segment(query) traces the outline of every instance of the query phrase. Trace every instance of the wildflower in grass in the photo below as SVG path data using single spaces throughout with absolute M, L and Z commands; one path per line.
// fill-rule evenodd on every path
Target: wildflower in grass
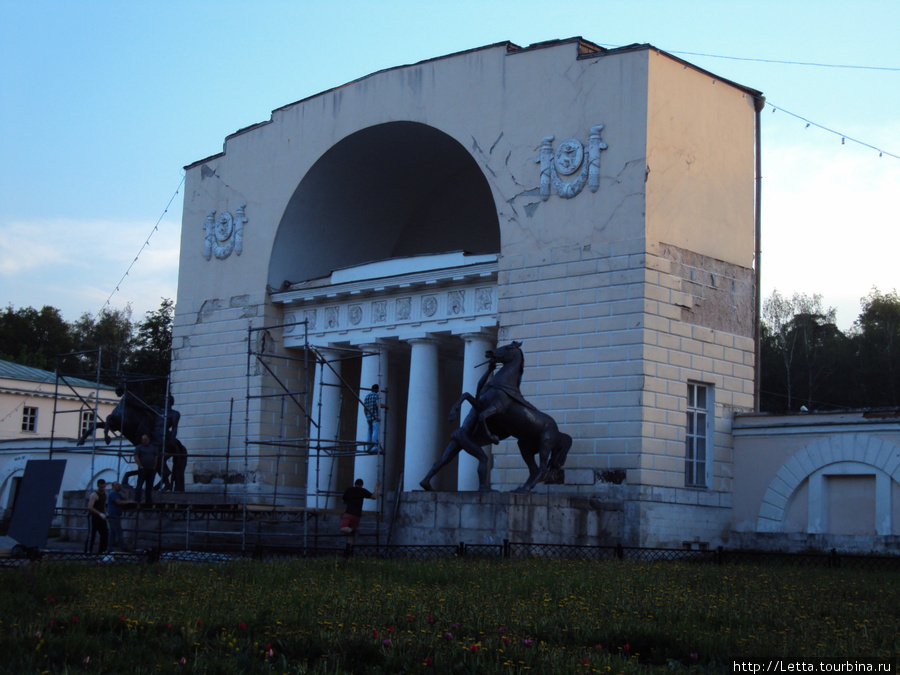
M 242 631 L 246 630 L 246 623 L 242 621 L 239 625 L 239 629 Z
M 82 663 L 85 665 L 88 665 L 90 661 L 90 657 L 88 656 L 86 656 L 83 661 Z
M 434 619 L 433 615 L 428 615 L 428 622 L 429 624 L 433 624 L 435 620 Z
M 589 664 L 589 660 L 586 656 L 584 659 L 583 657 L 583 665 L 588 666 Z
M 182 657 L 179 663 L 181 666 L 186 665 L 186 658 L 184 657 Z
M 446 640 L 452 640 L 453 638 L 453 634 L 448 631 L 444 633 L 443 636 Z
M 690 657 L 692 661 L 697 661 L 699 657 L 697 653 L 692 653 L 691 652 Z
M 201 627 L 202 623 L 203 622 L 199 619 L 197 619 L 196 624 L 197 627 Z
M 426 657 L 424 664 L 426 666 L 432 666 L 433 664 L 433 658 L 429 656 L 430 657 Z
M 504 626 L 500 626 L 498 629 L 499 634 L 500 633 L 504 633 L 506 629 L 505 628 Z
M 50 604 L 53 604 L 55 601 L 51 594 L 48 594 L 47 598 Z
M 34 636 L 36 639 L 40 639 L 42 634 L 41 631 L 37 631 Z
M 53 627 L 55 622 L 51 619 L 48 626 Z
M 391 633 L 393 633 L 395 629 L 395 627 L 394 625 L 390 625 L 388 628 L 388 631 Z
M 372 638 L 374 639 L 378 639 L 379 635 L 378 631 L 377 630 L 373 630 L 372 633 Z
M 504 635 L 502 639 L 505 646 L 509 644 L 509 638 L 505 636 Z
M 474 644 L 469 647 L 469 651 L 472 653 L 476 653 L 478 649 L 478 645 L 477 645 Z
M 630 644 L 628 643 L 626 643 L 623 648 L 623 649 L 627 654 L 630 650 Z
M 76 615 L 75 614 L 72 618 L 72 622 L 75 623 L 79 622 L 78 621 L 78 616 Z
M 455 623 L 451 623 L 450 626 L 451 630 L 455 630 L 458 628 L 458 624 L 454 622 Z
M 169 629 L 171 629 L 172 626 L 170 622 L 167 622 L 166 624 L 166 628 Z
M 595 650 L 600 651 L 604 648 L 603 647 L 602 644 L 599 643 L 595 645 Z
M 121 614 L 119 618 L 120 618 L 120 622 L 123 622 L 123 624 L 126 620 L 126 618 L 125 614 Z
M 526 638 L 522 640 L 522 645 L 528 648 L 532 647 L 534 643 L 533 644 L 533 640 Z
M 411 623 L 415 620 L 414 619 L 413 615 L 408 615 L 408 617 L 407 618 L 409 623 Z
M 388 639 L 384 639 L 382 642 L 382 646 L 385 648 L 389 648 L 391 645 L 391 641 L 388 637 Z

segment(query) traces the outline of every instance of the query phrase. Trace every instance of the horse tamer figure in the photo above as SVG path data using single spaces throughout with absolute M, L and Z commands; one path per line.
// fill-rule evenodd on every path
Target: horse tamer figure
M 525 400 L 519 389 L 524 367 L 524 358 L 520 342 L 515 342 L 486 352 L 489 367 L 478 383 L 475 396 L 465 391 L 453 406 L 449 419 L 455 419 L 464 400 L 469 402 L 472 408 L 461 426 L 451 434 L 451 439 L 442 456 L 432 467 L 420 484 L 423 489 L 432 491 L 431 478 L 463 450 L 478 460 L 479 491 L 490 491 L 488 458 L 482 447 L 512 436 L 516 438 L 523 458 L 529 469 L 529 479 L 514 492 L 528 492 L 554 472 L 562 468 L 573 439 L 559 430 L 554 419 Z M 540 464 L 535 463 L 535 455 L 539 456 Z

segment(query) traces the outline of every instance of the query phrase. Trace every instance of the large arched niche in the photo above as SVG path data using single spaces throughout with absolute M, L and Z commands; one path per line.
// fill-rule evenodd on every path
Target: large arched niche
M 298 185 L 284 212 L 275 239 L 269 269 L 269 284 L 278 289 L 285 281 L 294 282 L 326 276 L 332 270 L 390 258 L 462 250 L 479 254 L 500 252 L 500 235 L 497 211 L 489 185 L 478 164 L 459 142 L 437 129 L 415 122 L 390 122 L 360 130 L 338 142 L 315 163 Z

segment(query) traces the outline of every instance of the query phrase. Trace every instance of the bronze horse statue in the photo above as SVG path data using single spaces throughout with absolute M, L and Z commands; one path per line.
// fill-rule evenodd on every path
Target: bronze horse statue
M 187 462 L 187 449 L 176 436 L 180 414 L 171 407 L 174 400 L 170 395 L 166 409 L 154 407 L 143 400 L 143 387 L 140 381 L 123 381 L 116 386 L 116 394 L 121 398 L 113 410 L 104 420 L 96 419 L 89 429 L 84 432 L 77 443 L 80 447 L 97 429 L 104 429 L 104 438 L 107 445 L 111 443 L 110 431 L 119 433 L 136 447 L 141 443 L 141 438 L 145 434 L 158 443 L 160 438 L 164 438 L 164 449 L 161 470 L 162 488 L 184 492 L 184 473 Z M 173 468 L 169 470 L 168 461 L 171 457 L 173 462 Z M 125 482 L 132 471 L 124 476 Z
M 488 458 L 482 447 L 512 436 L 517 439 L 520 452 L 529 470 L 529 479 L 514 492 L 529 492 L 539 483 L 561 469 L 573 440 L 568 434 L 560 432 L 554 419 L 525 400 L 519 389 L 524 368 L 524 358 L 520 342 L 515 341 L 500 348 L 486 351 L 489 367 L 478 383 L 475 396 L 465 391 L 454 405 L 449 418 L 455 419 L 464 400 L 473 406 L 462 425 L 451 434 L 451 439 L 442 456 L 431 468 L 419 485 L 427 491 L 432 490 L 431 478 L 463 450 L 478 460 L 479 491 L 490 491 Z M 535 461 L 535 455 L 540 456 L 540 466 Z M 498 363 L 502 366 L 494 373 Z

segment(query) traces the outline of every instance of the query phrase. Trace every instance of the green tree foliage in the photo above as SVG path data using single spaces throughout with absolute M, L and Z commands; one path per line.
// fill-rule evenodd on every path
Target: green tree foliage
M 133 349 L 134 341 L 134 327 L 131 317 L 132 311 L 129 304 L 122 310 L 103 310 L 96 319 L 89 313 L 85 313 L 71 326 L 75 351 L 79 352 L 79 373 L 86 376 L 96 376 L 98 368 L 98 356 L 101 380 L 111 384 L 121 377 Z
M 163 405 L 166 394 L 166 385 L 170 370 L 172 339 L 172 328 L 174 316 L 174 302 L 169 299 L 163 299 L 157 310 L 147 312 L 144 320 L 137 325 L 132 351 L 128 359 L 127 368 L 131 374 L 146 377 L 145 395 L 148 402 L 157 405 Z
M 862 398 L 872 405 L 885 406 L 900 406 L 900 296 L 896 290 L 886 294 L 881 292 L 875 287 L 869 294 L 861 300 L 862 311 L 854 326 L 854 338 L 858 367 L 858 373 Z
M 11 361 L 29 366 L 51 371 L 57 368 L 57 355 L 72 352 L 72 338 L 69 326 L 63 319 L 58 309 L 46 305 L 39 310 L 29 307 L 16 309 L 9 305 L 0 314 L 0 359 Z M 72 366 L 71 361 L 60 367 Z
M 821 296 L 796 293 L 788 299 L 776 291 L 763 303 L 761 334 L 761 386 L 760 407 L 763 412 L 780 412 L 798 411 L 803 407 L 809 410 L 828 410 L 854 408 L 869 408 L 900 405 L 900 298 L 896 291 L 885 295 L 875 289 L 861 301 L 863 311 L 849 335 L 842 333 L 834 323 L 835 309 L 823 307 Z

